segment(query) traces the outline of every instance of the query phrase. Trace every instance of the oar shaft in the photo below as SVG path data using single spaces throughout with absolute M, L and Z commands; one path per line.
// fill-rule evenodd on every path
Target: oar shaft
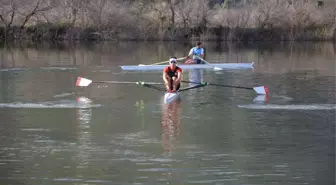
M 178 91 L 180 92 L 188 90 L 202 87 L 207 86 L 204 84 L 200 84 L 195 86 L 185 88 Z
M 142 84 L 155 85 L 161 85 L 165 83 L 153 82 L 147 82 L 139 81 L 135 82 L 127 81 L 94 81 L 91 83 L 101 83 L 116 84 L 137 84 L 142 85 L 140 84 L 144 85 Z
M 154 65 L 167 63 L 170 61 L 164 61 L 162 62 L 161 62 L 150 64 L 148 65 Z M 186 58 L 184 57 L 180 57 L 182 58 L 178 58 L 175 60 L 181 60 Z
M 117 84 L 134 84 L 137 82 L 128 82 L 124 81 L 126 82 L 118 81 L 94 81 L 91 83 L 102 83 Z
M 210 85 L 224 87 L 230 87 L 235 88 L 248 89 L 253 90 L 253 88 L 252 87 L 248 87 L 236 86 L 228 85 L 214 84 L 207 84 Z
M 202 61 L 207 64 L 211 64 L 202 58 L 196 55 L 196 57 L 200 59 Z
M 170 61 L 164 61 L 162 62 L 161 62 L 150 64 L 148 65 L 155 65 L 167 63 Z
M 155 82 L 149 82 L 137 81 L 133 82 L 129 81 L 93 81 L 89 79 L 81 77 L 77 77 L 76 84 L 76 86 L 82 87 L 86 87 L 90 85 L 91 83 L 100 84 L 134 84 L 142 86 L 151 85 L 162 85 L 165 83 Z
M 239 88 L 244 89 L 248 89 L 253 90 L 253 88 L 251 87 L 234 86 L 230 85 L 214 84 L 208 83 L 207 82 L 203 83 L 197 82 L 187 81 L 183 81 L 181 82 L 196 84 L 202 84 L 215 86 L 226 87 Z
M 145 87 L 154 89 L 160 91 L 164 92 L 166 90 L 163 88 L 158 87 L 151 85 L 147 84 L 143 84 L 145 85 L 141 85 Z

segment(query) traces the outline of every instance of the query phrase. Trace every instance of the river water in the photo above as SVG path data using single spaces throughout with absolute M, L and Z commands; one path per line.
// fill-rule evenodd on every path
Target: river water
M 115 185 L 148 184 L 198 184 L 267 185 L 271 184 L 288 185 L 310 184 L 329 185 L 335 184 L 335 112 L 336 108 L 335 87 L 335 60 L 336 50 L 334 45 L 329 43 L 259 44 L 241 46 L 223 43 L 205 43 L 206 59 L 209 63 L 244 62 L 254 62 L 254 69 L 208 70 L 196 70 L 184 71 L 183 76 L 184 80 L 198 80 L 212 83 L 250 87 L 265 85 L 269 87 L 270 95 L 266 97 L 256 95 L 253 90 L 208 86 L 187 91 L 181 93 L 181 99 L 170 104 L 163 104 L 164 93 L 151 89 L 131 84 L 93 84 L 84 88 L 75 87 L 76 77 L 81 76 L 97 81 L 104 80 L 161 82 L 161 71 L 122 71 L 118 65 L 127 65 L 148 64 L 167 60 L 172 55 L 183 57 L 193 45 L 173 43 L 164 43 L 120 42 L 116 43 L 49 44 L 43 43 L 33 43 L 2 45 L 0 51 L 0 184 L 25 185 L 45 184 L 58 185 L 111 184 Z

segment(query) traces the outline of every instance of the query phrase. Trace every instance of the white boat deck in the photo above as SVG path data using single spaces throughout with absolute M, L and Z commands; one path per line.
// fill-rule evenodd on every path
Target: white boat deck
M 222 63 L 202 64 L 182 64 L 176 65 L 185 70 L 192 69 L 212 69 L 216 68 L 227 69 L 248 69 L 253 68 L 253 62 L 251 63 Z M 124 66 L 120 66 L 122 70 L 131 71 L 136 71 L 155 70 L 161 70 L 170 65 L 122 65 Z
M 175 99 L 179 98 L 180 94 L 179 92 L 172 93 L 166 92 L 168 93 L 165 93 L 164 99 L 164 103 L 167 104 L 168 104 L 175 100 Z

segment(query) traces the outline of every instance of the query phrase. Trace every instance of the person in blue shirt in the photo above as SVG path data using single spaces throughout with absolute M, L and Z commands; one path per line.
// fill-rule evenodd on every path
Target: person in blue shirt
M 188 56 L 186 57 L 187 59 L 186 64 L 202 64 L 202 60 L 198 57 L 204 58 L 204 49 L 202 47 L 202 43 L 198 41 L 196 44 L 196 46 L 192 48 L 191 49 L 189 52 Z

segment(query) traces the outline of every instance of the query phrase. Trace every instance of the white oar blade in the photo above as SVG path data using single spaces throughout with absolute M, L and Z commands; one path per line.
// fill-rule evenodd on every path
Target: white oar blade
M 253 87 L 253 88 L 256 92 L 258 94 L 264 94 L 265 95 L 269 93 L 268 87 L 264 86 L 260 86 L 256 87 Z
M 216 67 L 212 68 L 216 71 L 222 70 L 222 68 Z
M 92 83 L 92 80 L 87 79 L 82 77 L 78 77 L 76 82 L 76 86 L 85 87 Z

